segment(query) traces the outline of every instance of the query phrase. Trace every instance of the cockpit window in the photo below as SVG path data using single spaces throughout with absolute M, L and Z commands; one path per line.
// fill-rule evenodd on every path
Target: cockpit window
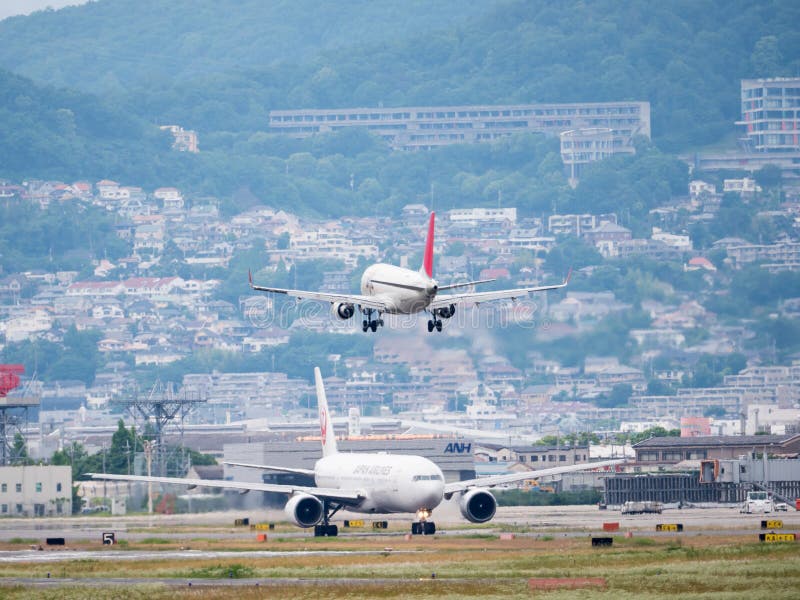
M 442 479 L 441 475 L 435 474 L 431 475 L 417 475 L 413 476 L 413 481 L 439 480 L 443 480 Z

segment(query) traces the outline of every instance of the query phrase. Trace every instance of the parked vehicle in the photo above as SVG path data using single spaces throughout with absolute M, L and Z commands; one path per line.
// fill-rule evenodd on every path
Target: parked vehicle
M 653 501 L 629 501 L 624 503 L 621 509 L 621 514 L 641 514 L 645 513 L 662 514 L 663 506 L 661 502 Z
M 765 491 L 749 491 L 745 500 L 740 509 L 740 513 L 771 513 L 775 508 L 771 494 Z

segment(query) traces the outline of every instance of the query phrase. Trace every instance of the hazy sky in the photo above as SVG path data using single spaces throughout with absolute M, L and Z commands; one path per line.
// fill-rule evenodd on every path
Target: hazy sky
M 61 8 L 68 5 L 74 5 L 83 4 L 89 0 L 0 0 L 0 20 L 10 16 L 28 14 L 34 11 L 44 9 L 48 7 L 55 9 Z

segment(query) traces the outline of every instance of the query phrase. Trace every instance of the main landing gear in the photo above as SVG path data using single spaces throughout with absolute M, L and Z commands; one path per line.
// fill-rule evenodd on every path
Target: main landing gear
M 428 322 L 428 332 L 432 332 L 435 328 L 437 332 L 442 332 L 442 318 L 449 319 L 455 314 L 456 310 L 455 304 L 452 304 L 447 307 L 437 308 L 432 311 L 432 317 Z
M 375 310 L 373 309 L 362 309 L 363 314 L 367 317 L 362 321 L 362 331 L 365 332 L 369 330 L 376 332 L 378 327 L 384 325 L 384 322 L 379 313 L 377 319 L 373 319 L 372 315 Z
M 438 332 L 442 332 L 442 320 L 437 318 L 436 319 L 432 319 L 428 321 L 427 328 L 428 326 L 428 332 L 432 332 L 435 328 Z
M 412 535 L 433 535 L 436 531 L 435 523 L 426 519 L 431 516 L 431 511 L 427 509 L 419 509 L 416 515 L 419 520 L 418 522 L 413 522 L 411 531 Z
M 334 524 L 329 524 L 329 519 L 342 508 L 342 505 L 336 505 L 335 507 L 327 500 L 323 500 L 323 516 L 322 523 L 314 526 L 314 537 L 334 537 L 338 536 L 338 526 Z

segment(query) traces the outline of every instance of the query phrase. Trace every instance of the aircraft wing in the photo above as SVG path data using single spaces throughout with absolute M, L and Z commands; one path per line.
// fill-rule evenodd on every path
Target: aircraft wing
M 433 310 L 446 307 L 452 304 L 457 304 L 471 302 L 478 304 L 484 302 L 505 299 L 515 299 L 526 296 L 531 293 L 539 292 L 563 288 L 567 286 L 572 271 L 561 284 L 557 284 L 545 286 L 481 292 L 464 292 L 466 293 L 437 296 L 430 303 L 429 308 Z
M 445 484 L 444 491 L 445 497 L 449 498 L 456 493 L 477 487 L 483 488 L 530 479 L 535 479 L 545 476 L 578 471 L 609 467 L 623 463 L 624 459 L 611 460 L 594 462 L 535 470 L 510 474 L 484 477 Z
M 356 504 L 365 497 L 362 492 L 354 490 L 278 484 L 221 480 L 189 479 L 185 478 L 107 474 L 89 473 L 93 479 L 104 480 L 185 485 L 191 487 L 210 487 L 237 490 L 244 492 L 255 491 L 281 493 L 289 495 L 300 492 L 309 494 L 321 499 L 332 500 L 346 504 Z
M 384 301 L 374 297 L 355 294 L 341 294 L 300 290 L 277 288 L 255 285 L 253 282 L 251 273 L 249 276 L 249 285 L 253 290 L 286 295 L 299 299 L 308 299 L 323 302 L 353 304 L 357 304 L 365 308 L 370 308 L 382 311 L 387 310 L 388 306 Z
M 315 474 L 314 470 L 310 469 L 296 468 L 277 466 L 234 462 L 225 461 L 224 465 L 273 471 L 296 474 L 311 476 L 313 477 Z
M 440 291 L 473 286 L 475 285 L 489 283 L 496 281 L 496 279 L 486 279 L 484 280 L 479 280 L 460 283 L 449 284 L 445 285 L 439 285 L 438 290 Z

